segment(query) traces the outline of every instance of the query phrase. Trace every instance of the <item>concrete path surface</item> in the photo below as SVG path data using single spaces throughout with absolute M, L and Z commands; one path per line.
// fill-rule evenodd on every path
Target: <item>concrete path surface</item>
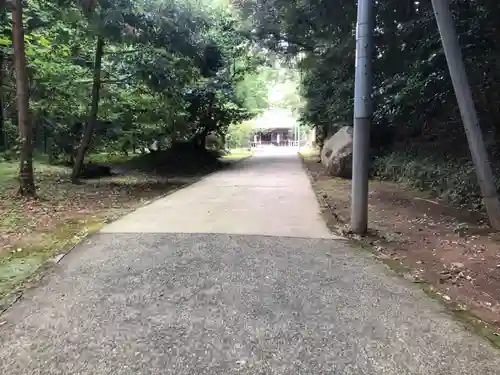
M 319 214 L 319 207 L 307 177 L 303 170 L 295 150 L 289 149 L 292 153 L 255 157 L 220 173 L 212 175 L 191 187 L 177 192 L 173 195 L 142 208 L 120 220 L 113 223 L 105 229 L 105 233 L 215 233 L 304 237 L 333 238 Z
M 365 253 L 349 247 L 346 241 L 331 236 L 320 219 L 318 207 L 297 155 L 263 156 L 246 160 L 170 196 L 155 202 L 112 224 L 80 245 L 56 267 L 40 286 L 30 291 L 0 319 L 6 322 L 0 326 L 0 374 L 12 375 L 101 374 L 257 374 L 261 375 L 330 374 L 420 374 L 424 375 L 457 374 L 500 374 L 500 356 L 488 343 L 466 331 L 414 285 L 388 275 L 384 267 Z

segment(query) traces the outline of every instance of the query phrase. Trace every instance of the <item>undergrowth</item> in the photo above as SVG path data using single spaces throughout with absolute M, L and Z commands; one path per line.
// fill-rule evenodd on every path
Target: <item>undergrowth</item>
M 423 156 L 416 153 L 393 152 L 389 154 L 375 158 L 373 165 L 373 175 L 382 180 L 388 180 L 406 184 L 412 188 L 428 192 L 445 201 L 458 206 L 468 206 L 474 209 L 482 209 L 483 207 L 480 191 L 473 163 L 467 159 L 460 160 L 439 158 L 431 156 Z M 495 185 L 500 186 L 500 181 L 497 177 Z

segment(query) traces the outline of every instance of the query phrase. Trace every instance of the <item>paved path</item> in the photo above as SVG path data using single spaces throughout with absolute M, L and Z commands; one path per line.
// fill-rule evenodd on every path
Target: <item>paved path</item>
M 384 267 L 362 252 L 350 248 L 345 241 L 331 236 L 320 219 L 315 199 L 296 156 L 254 157 L 139 210 L 131 215 L 114 223 L 70 253 L 40 287 L 31 291 L 2 318 L 7 322 L 0 327 L 0 374 L 13 375 L 100 374 L 214 374 L 294 375 L 299 374 L 420 374 L 425 375 L 456 374 L 500 374 L 500 356 L 488 343 L 464 330 L 413 285 L 387 275 Z

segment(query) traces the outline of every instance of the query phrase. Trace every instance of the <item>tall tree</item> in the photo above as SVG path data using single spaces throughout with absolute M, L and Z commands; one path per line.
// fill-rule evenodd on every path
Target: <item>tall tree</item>
M 173 142 L 201 140 L 204 134 L 215 133 L 223 137 L 230 125 L 256 115 L 267 106 L 267 82 L 259 66 L 266 62 L 267 55 L 250 36 L 246 25 L 228 5 L 210 0 L 117 0 L 97 2 L 93 0 L 32 0 L 24 4 L 25 53 L 28 65 L 25 77 L 30 84 L 27 88 L 30 100 L 29 112 L 16 110 L 15 101 L 27 97 L 15 94 L 13 87 L 26 92 L 26 84 L 15 85 L 13 61 L 11 32 L 2 28 L 0 42 L 4 52 L 4 130 L 12 147 L 17 136 L 13 126 L 19 124 L 23 134 L 32 135 L 32 154 L 49 152 L 51 161 L 68 163 L 68 158 L 74 156 L 72 179 L 77 182 L 87 154 L 94 152 L 128 152 L 133 143 L 134 149 L 147 150 L 153 143 L 167 145 Z M 32 119 L 33 134 L 26 130 Z M 9 147 L 7 155 L 12 156 L 15 150 Z M 15 39 L 16 54 L 20 45 Z M 24 108 L 28 102 L 20 100 Z
M 96 46 L 93 72 L 93 79 L 91 95 L 90 112 L 84 128 L 83 135 L 74 163 L 71 177 L 73 182 L 77 182 L 84 160 L 84 158 L 89 148 L 96 125 L 98 114 L 100 96 L 101 82 L 102 58 L 103 58 L 105 41 L 101 36 L 97 36 Z
M 5 125 L 4 108 L 4 82 L 5 60 L 5 56 L 4 52 L 0 47 L 0 152 L 4 151 L 6 147 Z
M 29 116 L 29 106 L 28 87 L 24 36 L 23 15 L 23 7 L 22 0 L 14 0 L 12 4 L 12 29 L 16 78 L 17 107 L 19 132 L 20 136 L 20 185 L 19 192 L 21 195 L 33 197 L 37 194 L 34 180 L 33 165 L 33 132 Z
M 373 96 L 375 109 L 371 143 L 374 159 L 374 172 L 385 178 L 406 179 L 419 188 L 427 188 L 455 203 L 467 202 L 481 205 L 481 199 L 455 97 L 443 52 L 430 0 L 422 1 L 407 0 L 395 1 L 376 1 L 376 13 Z M 318 134 L 328 136 L 341 126 L 352 123 L 353 112 L 356 6 L 356 0 L 232 0 L 252 23 L 255 38 L 262 44 L 292 59 L 298 59 L 301 72 L 301 91 L 305 100 L 302 121 L 319 129 Z M 500 173 L 500 91 L 499 42 L 500 2 L 492 0 L 472 1 L 450 0 L 464 55 L 468 74 L 483 130 L 496 168 Z

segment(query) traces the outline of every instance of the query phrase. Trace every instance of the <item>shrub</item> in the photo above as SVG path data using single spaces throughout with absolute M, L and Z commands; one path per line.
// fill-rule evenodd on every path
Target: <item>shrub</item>
M 435 196 L 455 205 L 466 206 L 470 206 L 474 208 L 482 208 L 482 199 L 473 163 L 469 160 L 465 159 L 459 160 L 449 160 L 428 156 L 426 157 L 420 156 L 415 153 L 394 153 L 375 158 L 372 167 L 373 175 L 383 180 L 389 180 L 406 184 L 411 187 L 423 191 L 428 191 Z M 497 177 L 496 182 L 497 188 L 500 182 Z

